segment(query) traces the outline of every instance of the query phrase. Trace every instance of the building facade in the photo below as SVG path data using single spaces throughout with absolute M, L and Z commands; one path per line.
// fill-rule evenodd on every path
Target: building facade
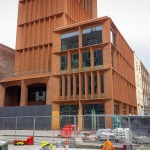
M 8 74 L 13 72 L 14 68 L 14 49 L 8 47 L 2 44 L 0 44 L 0 74 L 1 78 L 4 76 L 8 75 Z
M 16 48 L 15 55 L 15 64 L 13 76 L 8 77 L 8 76 L 0 80 L 1 85 L 0 87 L 1 93 L 0 106 L 17 106 L 52 105 L 52 116 L 69 115 L 81 115 L 104 114 L 122 114 L 126 115 L 131 114 L 137 114 L 136 92 L 134 68 L 134 54 L 129 46 L 113 22 L 109 17 L 97 18 L 97 0 L 61 0 L 61 5 L 59 0 L 20 0 L 19 5 Z M 56 129 L 59 125 L 59 120 L 56 119 Z M 81 125 L 83 120 L 78 120 Z
M 142 77 L 142 83 L 143 93 L 144 107 L 144 113 L 145 115 L 149 115 L 150 113 L 150 76 L 148 71 L 142 63 L 141 61 L 141 65 Z
M 136 89 L 136 93 L 137 107 L 138 115 L 144 115 L 144 107 L 143 94 L 143 90 L 142 79 L 142 75 L 141 62 L 138 58 L 134 52 L 134 61 L 135 75 Z

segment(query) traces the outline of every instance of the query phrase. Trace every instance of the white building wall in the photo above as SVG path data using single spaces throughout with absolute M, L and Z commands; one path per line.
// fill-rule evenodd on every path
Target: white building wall
M 144 105 L 143 96 L 142 81 L 141 65 L 140 61 L 134 52 L 134 61 L 135 75 L 136 89 L 136 95 L 137 105 L 138 115 L 144 115 Z

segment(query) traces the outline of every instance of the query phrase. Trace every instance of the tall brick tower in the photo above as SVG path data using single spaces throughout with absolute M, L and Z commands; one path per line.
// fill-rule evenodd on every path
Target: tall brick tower
M 54 37 L 55 33 L 54 32 L 55 29 L 61 27 L 91 19 L 97 17 L 97 0 L 19 0 L 18 21 L 17 29 L 16 46 L 15 56 L 14 73 L 7 74 L 1 81 L 1 89 L 2 93 L 0 106 L 17 106 L 40 105 L 51 104 L 51 94 L 52 66 L 53 43 L 56 39 Z M 37 91 L 41 91 L 38 94 Z M 31 100 L 34 99 L 34 101 Z

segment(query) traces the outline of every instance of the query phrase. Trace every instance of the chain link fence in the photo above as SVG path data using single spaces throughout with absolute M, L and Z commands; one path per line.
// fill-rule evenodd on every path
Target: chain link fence
M 127 131 L 130 131 L 130 135 L 127 137 L 131 139 L 142 136 L 149 138 L 150 138 L 150 116 L 127 116 L 105 115 L 98 115 L 90 116 L 92 115 L 78 116 L 72 116 L 66 115 L 68 116 L 51 117 L 53 116 L 37 116 L 15 117 L 1 117 L 0 120 L 0 135 L 10 140 L 19 139 L 23 140 L 27 138 L 29 136 L 33 136 L 34 138 L 34 143 L 40 143 L 44 140 L 48 141 L 46 142 L 54 143 L 58 142 L 65 143 L 66 138 L 69 138 L 71 142 L 71 146 L 69 147 L 74 147 L 75 145 L 75 138 L 81 138 L 86 141 L 92 141 L 99 142 L 100 140 L 104 140 L 106 139 L 101 139 L 102 134 L 101 131 L 108 130 L 111 134 L 106 138 L 112 137 L 112 133 L 119 137 L 120 136 L 122 136 L 121 132 L 123 128 Z

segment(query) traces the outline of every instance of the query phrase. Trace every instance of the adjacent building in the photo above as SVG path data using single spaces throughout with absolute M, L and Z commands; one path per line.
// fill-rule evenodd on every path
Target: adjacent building
M 6 75 L 10 74 L 11 72 L 11 76 L 12 75 L 14 68 L 14 49 L 8 47 L 2 44 L 0 44 L 0 76 L 1 78 L 6 77 Z
M 135 75 L 136 89 L 136 93 L 137 107 L 138 115 L 144 115 L 144 108 L 143 93 L 143 89 L 142 80 L 143 82 L 142 77 L 142 71 L 141 62 L 138 57 L 137 57 L 135 53 L 134 54 L 134 61 Z
M 61 4 L 59 0 L 20 0 L 19 5 L 16 48 L 15 55 L 14 74 L 0 79 L 0 89 L 1 93 L 0 102 L 0 107 L 11 106 L 23 106 L 52 105 L 52 116 L 69 115 L 116 114 L 116 115 L 121 114 L 125 115 L 132 114 L 137 114 L 136 89 L 134 67 L 134 53 L 121 34 L 112 20 L 108 17 L 97 18 L 97 0 L 61 0 Z M 59 127 L 59 120 L 55 119 L 55 128 Z M 82 125 L 82 119 L 79 119 L 79 125 Z M 19 109 L 23 109 L 23 107 L 18 107 Z
M 141 61 L 141 66 L 142 80 L 142 85 L 143 93 L 144 107 L 144 113 L 145 115 L 149 115 L 150 113 L 150 76 L 148 71 L 145 67 Z

